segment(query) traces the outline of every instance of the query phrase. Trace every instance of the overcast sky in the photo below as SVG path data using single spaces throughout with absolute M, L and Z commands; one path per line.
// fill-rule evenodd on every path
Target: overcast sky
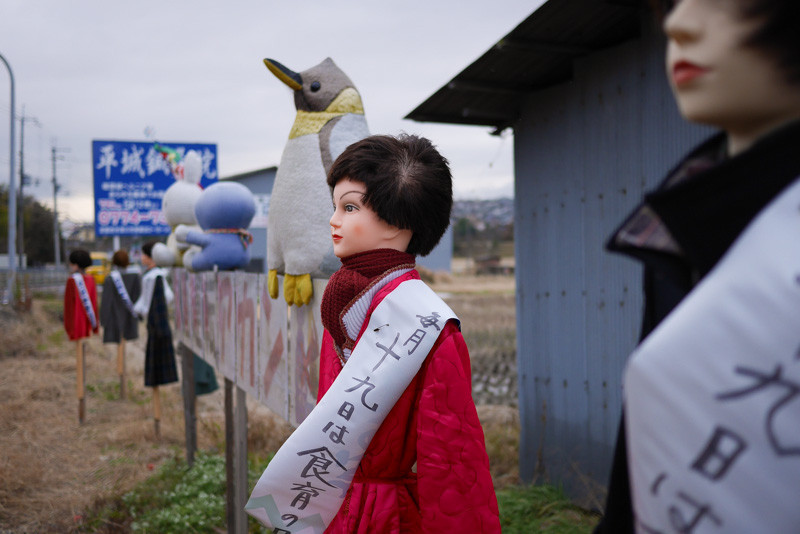
M 66 149 L 57 165 L 57 178 L 64 187 L 57 204 L 61 216 L 76 221 L 93 221 L 91 146 L 92 139 L 145 141 L 148 127 L 157 141 L 217 143 L 218 169 L 222 177 L 278 164 L 295 115 L 291 90 L 268 72 L 261 59 L 270 57 L 299 72 L 330 56 L 351 78 L 361 93 L 371 133 L 416 133 L 430 137 L 452 164 L 456 198 L 494 198 L 513 195 L 512 135 L 490 136 L 491 128 L 417 123 L 402 118 L 536 10 L 543 0 L 406 0 L 402 2 L 359 1 L 219 0 L 128 1 L 100 0 L 0 0 L 0 52 L 10 64 L 15 76 L 17 113 L 31 118 L 25 122 L 25 171 L 40 183 L 27 189 L 45 204 L 52 205 L 51 146 Z M 10 92 L 7 72 L 0 65 L 0 180 L 8 186 Z M 16 158 L 18 167 L 20 121 L 16 123 Z

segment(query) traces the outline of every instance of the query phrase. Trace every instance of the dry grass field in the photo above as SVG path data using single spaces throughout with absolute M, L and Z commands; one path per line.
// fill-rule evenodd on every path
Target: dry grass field
M 161 388 L 162 414 L 160 438 L 155 435 L 152 413 L 151 392 L 143 386 L 143 339 L 127 345 L 128 397 L 124 400 L 119 399 L 119 382 L 116 371 L 116 345 L 103 345 L 97 335 L 88 341 L 86 353 L 86 421 L 79 425 L 76 395 L 75 344 L 67 340 L 59 319 L 61 303 L 54 299 L 35 299 L 32 311 L 18 314 L 0 307 L 0 467 L 0 533 L 68 532 L 77 530 L 87 509 L 127 491 L 144 479 L 165 459 L 183 455 L 184 426 L 179 384 Z M 431 281 L 462 320 L 464 334 L 471 349 L 474 362 L 489 360 L 499 352 L 514 351 L 514 277 L 438 277 Z M 501 405 L 481 405 L 478 411 L 484 426 L 496 487 L 518 483 L 517 458 L 519 426 L 517 408 Z M 221 390 L 198 398 L 198 445 L 201 449 L 221 451 L 224 447 L 223 394 Z M 275 450 L 292 430 L 265 408 L 254 404 L 249 407 L 248 449 L 260 451 Z

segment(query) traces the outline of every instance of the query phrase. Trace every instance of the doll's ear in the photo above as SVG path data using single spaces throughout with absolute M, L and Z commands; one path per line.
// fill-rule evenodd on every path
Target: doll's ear
M 404 252 L 406 251 L 414 232 L 410 229 L 402 229 L 392 225 L 388 225 L 384 230 L 384 241 L 386 245 L 386 248 L 392 248 Z

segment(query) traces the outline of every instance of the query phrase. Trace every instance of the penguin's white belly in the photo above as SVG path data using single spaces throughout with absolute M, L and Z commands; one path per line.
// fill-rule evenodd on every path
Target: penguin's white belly
M 365 116 L 361 114 L 350 113 L 343 116 L 338 120 L 333 128 L 328 142 L 332 161 L 335 161 L 338 157 L 349 145 L 370 135 Z
M 317 134 L 310 134 L 289 140 L 285 146 L 277 173 L 269 205 L 267 237 L 268 253 L 267 259 L 268 267 L 289 274 L 302 274 L 309 273 L 314 277 L 328 277 L 332 271 L 323 268 L 326 258 L 332 257 L 332 245 L 329 221 L 333 211 L 330 190 L 326 182 L 326 175 L 319 148 L 319 138 Z

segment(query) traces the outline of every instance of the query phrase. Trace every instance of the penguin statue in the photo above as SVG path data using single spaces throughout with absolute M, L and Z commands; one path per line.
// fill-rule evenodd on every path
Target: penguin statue
M 284 298 L 289 305 L 308 305 L 313 295 L 312 278 L 327 278 L 340 267 L 340 262 L 333 253 L 329 221 L 333 210 L 330 190 L 326 182 L 327 173 L 333 161 L 351 144 L 369 135 L 361 97 L 350 79 L 329 57 L 321 63 L 300 73 L 294 72 L 273 59 L 264 59 L 265 66 L 279 79 L 293 90 L 297 114 L 279 164 L 269 205 L 267 236 L 268 289 L 272 299 L 278 296 L 278 274 L 284 274 Z

